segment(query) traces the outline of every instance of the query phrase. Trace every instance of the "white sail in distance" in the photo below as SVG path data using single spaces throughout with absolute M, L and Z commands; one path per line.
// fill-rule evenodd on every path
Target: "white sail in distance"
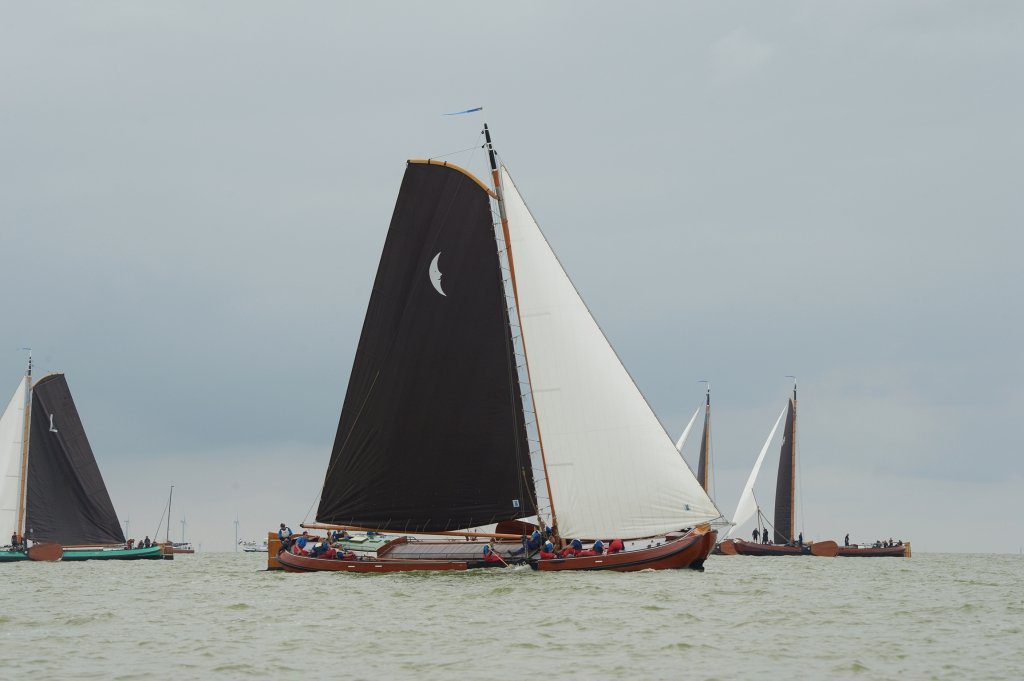
M 21 530 L 17 527 L 18 521 L 19 503 L 22 486 L 21 481 L 21 470 L 24 439 L 25 412 L 28 390 L 28 377 L 23 377 L 0 419 L 0 545 L 8 543 L 12 534 Z
M 701 411 L 701 407 L 698 407 L 691 418 L 688 424 L 681 434 L 675 445 L 677 450 L 681 453 L 684 446 L 687 441 L 693 427 Z
M 504 167 L 501 176 L 522 332 L 553 507 L 562 538 L 630 538 L 651 537 L 714 520 L 721 515 L 675 447 L 672 441 L 608 342 L 555 255 Z
M 760 469 L 771 442 L 788 408 L 788 404 L 783 409 L 771 430 L 757 458 L 745 485 L 732 520 L 733 525 L 725 536 L 729 538 L 742 525 L 754 515 L 757 509 L 757 505 L 753 493 L 753 488 Z

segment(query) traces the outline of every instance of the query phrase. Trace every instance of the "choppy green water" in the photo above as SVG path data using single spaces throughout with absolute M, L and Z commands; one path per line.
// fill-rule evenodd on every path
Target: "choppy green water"
M 26 563 L 0 566 L 2 677 L 149 678 L 324 678 L 339 679 L 442 678 L 507 679 L 548 673 L 554 678 L 746 679 L 751 678 L 957 678 L 1018 679 L 1024 676 L 1024 560 L 1021 556 L 920 555 L 910 559 L 853 559 L 710 557 L 706 572 L 578 573 L 534 574 L 527 570 L 395 575 L 287 574 L 261 572 L 266 557 L 258 554 L 205 554 L 165 562 L 48 564 Z

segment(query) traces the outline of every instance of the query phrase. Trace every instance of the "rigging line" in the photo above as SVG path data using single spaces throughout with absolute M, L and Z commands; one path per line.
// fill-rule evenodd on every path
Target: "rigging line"
M 443 154 L 431 156 L 428 157 L 428 160 L 434 160 L 443 158 L 475 150 L 478 147 L 473 146 L 463 149 Z

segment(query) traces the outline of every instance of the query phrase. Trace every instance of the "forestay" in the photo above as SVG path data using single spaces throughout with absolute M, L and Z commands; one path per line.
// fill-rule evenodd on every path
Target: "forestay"
M 725 537 L 732 536 L 737 529 L 753 516 L 757 509 L 757 505 L 753 493 L 753 488 L 764 459 L 773 438 L 786 412 L 786 407 L 780 413 L 778 418 L 770 432 L 757 458 L 745 485 L 732 520 L 733 524 Z
M 538 227 L 504 167 L 502 176 L 520 316 L 534 400 L 559 533 L 564 537 L 598 538 L 603 537 L 634 538 L 653 536 L 717 519 L 721 514 L 699 484 L 596 323 Z
M 24 413 L 29 378 L 23 377 L 0 420 L 0 530 L 0 544 L 7 543 L 12 534 L 17 531 L 19 499 L 21 488 L 21 470 L 24 433 Z

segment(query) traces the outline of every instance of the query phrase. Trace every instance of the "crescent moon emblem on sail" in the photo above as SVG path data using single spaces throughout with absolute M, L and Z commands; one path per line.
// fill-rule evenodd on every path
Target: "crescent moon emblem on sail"
M 429 267 L 429 277 L 432 285 L 439 294 L 446 297 L 446 295 L 442 288 L 441 283 L 442 272 L 439 269 L 438 263 L 441 252 L 438 252 L 434 257 Z

